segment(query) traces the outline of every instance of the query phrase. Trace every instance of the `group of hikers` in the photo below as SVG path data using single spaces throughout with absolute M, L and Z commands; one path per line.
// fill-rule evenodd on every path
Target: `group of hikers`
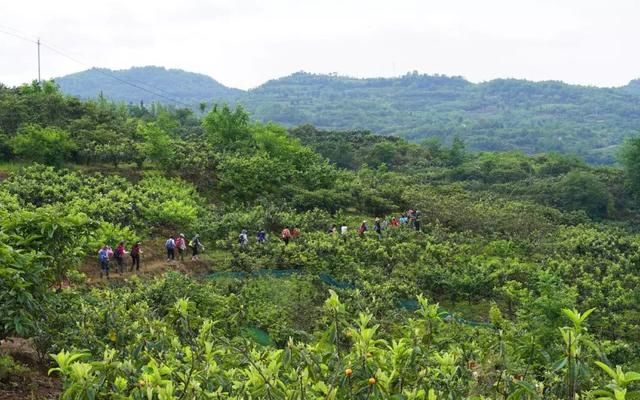
M 204 249 L 199 237 L 200 236 L 196 234 L 188 244 L 183 233 L 178 236 L 172 236 L 167 239 L 165 243 L 165 247 L 167 254 L 167 261 L 172 261 L 176 259 L 176 251 L 177 249 L 179 261 L 184 261 L 184 255 L 189 247 L 191 249 L 192 255 L 191 260 L 195 261 L 199 259 L 198 253 Z
M 111 246 L 105 244 L 98 252 L 98 257 L 101 270 L 100 277 L 106 276 L 106 278 L 109 278 L 109 273 L 110 261 L 113 259 L 116 263 L 117 271 L 120 275 L 124 272 L 125 264 L 124 260 L 126 255 L 129 254 L 131 258 L 131 264 L 129 271 L 140 270 L 140 257 L 142 253 L 141 246 L 141 242 L 136 242 L 127 253 L 125 246 L 125 241 L 120 241 L 114 252 Z
M 373 230 L 378 237 L 382 237 L 382 232 L 389 227 L 407 226 L 417 231 L 421 231 L 421 213 L 417 210 L 409 209 L 408 211 L 398 216 L 393 216 L 390 220 L 386 219 L 375 218 Z M 286 225 L 281 232 L 280 238 L 286 246 L 293 240 L 300 236 L 300 230 L 295 227 L 291 228 Z M 337 225 L 332 225 L 327 233 L 332 234 L 339 234 L 346 238 L 349 229 L 347 225 L 341 225 L 339 232 Z M 238 243 L 244 247 L 249 245 L 249 235 L 247 230 L 243 229 L 238 236 Z M 263 229 L 256 232 L 256 242 L 263 245 L 267 240 L 267 235 Z M 357 231 L 360 236 L 364 236 L 370 229 L 366 220 L 358 227 Z
M 129 254 L 131 258 L 131 266 L 128 271 L 140 270 L 141 242 L 136 242 L 128 252 L 125 247 L 125 241 L 120 241 L 115 251 L 109 246 L 105 244 L 98 252 L 98 257 L 101 269 L 100 277 L 109 277 L 109 268 L 112 258 L 116 263 L 118 274 L 124 273 L 125 256 Z M 191 260 L 195 261 L 199 259 L 198 253 L 205 249 L 197 234 L 187 243 L 184 233 L 177 236 L 171 236 L 165 241 L 165 246 L 168 262 L 178 259 L 184 262 L 184 255 L 189 247 L 191 250 Z M 382 238 L 382 232 L 389 227 L 407 226 L 417 231 L 421 230 L 420 211 L 410 209 L 397 217 L 393 216 L 390 220 L 386 219 L 375 218 L 373 230 L 378 237 Z M 301 235 L 300 228 L 285 226 L 281 232 L 280 238 L 286 246 Z M 340 234 L 345 240 L 349 229 L 347 225 L 341 225 L 339 232 L 335 224 L 328 230 L 329 234 Z M 238 237 L 239 244 L 244 247 L 249 245 L 249 238 L 247 230 L 243 228 Z M 256 243 L 265 244 L 267 240 L 267 234 L 263 228 L 256 233 Z M 357 231 L 359 236 L 363 237 L 370 229 L 366 220 L 359 226 Z
M 417 231 L 421 231 L 421 213 L 417 210 L 410 209 L 398 217 L 392 217 L 390 221 L 386 219 L 381 222 L 380 218 L 376 218 L 374 224 L 374 232 L 381 238 L 382 231 L 388 227 L 408 226 Z M 362 235 L 369 230 L 367 223 L 367 221 L 363 221 L 359 228 L 358 233 Z
M 389 220 L 386 219 L 382 220 L 376 216 L 374 223 L 373 230 L 380 239 L 382 236 L 382 232 L 389 227 L 409 226 L 411 228 L 417 231 L 421 231 L 421 224 L 420 220 L 421 216 L 420 212 L 416 210 L 410 209 L 407 212 L 397 217 L 393 217 Z M 358 234 L 363 237 L 370 229 L 366 219 L 360 225 L 358 229 Z M 340 231 L 340 235 L 346 235 L 348 228 L 346 225 L 342 225 Z M 337 233 L 337 229 L 334 224 L 328 233 L 331 234 Z
M 120 241 L 115 250 L 110 246 L 106 244 L 98 251 L 98 259 L 100 266 L 100 278 L 104 277 L 109 278 L 110 264 L 112 260 L 116 262 L 116 271 L 121 275 L 125 270 L 125 258 L 128 253 L 131 259 L 130 273 L 131 272 L 140 270 L 140 259 L 143 252 L 141 248 L 141 242 L 136 242 L 129 251 L 126 250 L 125 241 Z M 187 245 L 184 233 L 176 237 L 171 237 L 165 242 L 165 246 L 167 254 L 167 261 L 176 260 L 176 249 L 180 260 L 184 262 L 184 254 L 189 246 L 191 249 L 192 254 L 191 261 L 199 260 L 198 255 L 204 248 L 200 240 L 199 235 L 195 235 Z
M 300 236 L 300 231 L 297 227 L 290 228 L 289 226 L 285 226 L 281 233 L 281 238 L 287 246 L 291 240 L 296 238 Z M 238 243 L 242 246 L 247 246 L 249 243 L 249 238 L 247 230 L 243 229 L 238 237 Z M 267 235 L 264 229 L 262 229 L 256 232 L 256 241 L 258 244 L 262 244 L 266 243 L 267 239 Z

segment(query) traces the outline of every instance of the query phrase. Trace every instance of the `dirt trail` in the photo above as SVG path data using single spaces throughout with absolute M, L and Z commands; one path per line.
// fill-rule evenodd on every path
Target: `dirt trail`
M 121 275 L 117 271 L 117 264 L 115 260 L 110 260 L 110 267 L 109 280 L 126 280 L 136 275 L 142 278 L 149 278 L 170 271 L 178 271 L 189 275 L 196 274 L 202 274 L 211 270 L 213 262 L 209 260 L 190 261 L 192 256 L 185 254 L 184 261 L 175 260 L 167 261 L 164 253 L 160 249 L 164 249 L 164 243 L 156 241 L 146 243 L 145 249 L 141 258 L 139 271 L 130 272 L 131 264 L 131 257 L 125 254 L 124 263 L 124 271 Z M 100 269 L 97 260 L 90 256 L 79 270 L 87 276 L 87 284 L 94 284 L 107 281 L 106 278 L 100 278 Z
M 17 376 L 13 376 L 6 382 L 0 382 L 0 399 L 7 400 L 40 399 L 45 400 L 58 398 L 61 391 L 61 385 L 58 379 L 47 375 L 47 370 L 39 361 L 35 348 L 30 340 L 19 338 L 10 338 L 0 342 L 0 354 L 9 354 L 15 361 L 28 368 L 26 372 Z
M 0 382 L 0 400 L 8 400 L 39 399 L 45 400 L 58 398 L 62 390 L 59 378 L 47 376 L 47 366 L 43 366 L 38 357 L 34 346 L 31 340 L 20 338 L 9 338 L 4 341 L 0 341 L 0 355 L 8 354 L 16 361 L 28 369 L 22 375 L 12 377 L 6 382 Z M 130 256 L 125 257 L 125 270 L 121 275 L 117 271 L 117 264 L 114 260 L 110 262 L 110 275 L 109 280 L 100 278 L 100 270 L 96 258 L 89 255 L 79 270 L 86 275 L 86 284 L 93 286 L 104 285 L 108 282 L 119 281 L 129 279 L 135 275 L 143 279 L 151 278 L 169 271 L 177 271 L 190 275 L 206 274 L 210 272 L 215 261 L 206 259 L 196 261 L 192 261 L 190 256 L 185 255 L 184 261 L 167 261 L 163 252 L 163 242 L 149 241 L 140 263 L 140 271 L 130 272 L 131 260 Z M 67 282 L 63 287 L 69 286 Z
M 121 274 L 117 272 L 117 266 L 114 262 L 110 263 L 110 267 L 109 280 L 126 280 L 136 275 L 142 278 L 149 278 L 170 271 L 177 271 L 188 274 L 206 273 L 209 268 L 209 263 L 202 261 L 167 261 L 163 259 L 141 262 L 141 266 L 139 271 L 129 272 L 130 264 L 126 265 L 125 271 Z M 98 265 L 86 265 L 79 270 L 87 276 L 87 284 L 93 284 L 102 281 L 106 281 L 106 278 L 100 278 L 100 271 Z

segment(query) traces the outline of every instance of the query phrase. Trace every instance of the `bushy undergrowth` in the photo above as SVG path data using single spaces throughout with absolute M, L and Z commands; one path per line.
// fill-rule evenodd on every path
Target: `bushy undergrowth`
M 56 163 L 71 161 L 70 170 L 34 165 L 13 169 L 0 183 L 0 339 L 15 335 L 33 339 L 43 364 L 54 354 L 54 372 L 62 378 L 65 398 L 168 399 L 438 399 L 563 399 L 637 398 L 639 375 L 628 371 L 640 369 L 640 299 L 638 271 L 640 239 L 636 236 L 633 173 L 614 169 L 594 169 L 571 157 L 466 152 L 460 139 L 447 148 L 433 143 L 416 145 L 357 134 L 342 134 L 340 141 L 350 141 L 345 153 L 323 133 L 310 142 L 330 158 L 326 160 L 277 125 L 253 123 L 241 108 L 216 107 L 201 121 L 179 110 L 116 107 L 103 101 L 83 103 L 60 97 L 54 87 L 27 87 L 11 96 L 65 109 L 66 118 L 20 113 L 0 142 L 1 156 L 40 159 L 25 150 L 40 134 L 50 138 L 43 146 L 54 148 L 62 140 L 75 142 Z M 143 240 L 151 246 L 176 233 L 199 234 L 207 249 L 198 263 L 180 262 L 180 269 L 209 266 L 216 274 L 191 277 L 173 273 L 147 280 L 137 278 L 93 286 L 86 285 L 76 268 L 102 245 Z M 388 226 L 390 220 L 409 209 L 418 210 L 422 229 Z M 286 225 L 301 233 L 286 246 L 279 234 Z M 376 217 L 386 221 L 380 236 L 372 230 Z M 347 234 L 326 233 L 334 226 L 348 226 Z M 249 231 L 249 243 L 238 243 L 241 230 Z M 366 219 L 370 230 L 360 235 L 356 228 Z M 264 229 L 267 243 L 257 243 L 255 234 Z M 149 249 L 148 256 L 164 249 Z

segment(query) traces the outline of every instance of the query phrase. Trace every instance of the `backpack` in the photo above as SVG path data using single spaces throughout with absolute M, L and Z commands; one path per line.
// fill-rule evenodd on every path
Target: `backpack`
M 99 261 L 108 261 L 109 258 L 108 253 L 106 250 L 101 250 L 99 253 Z
M 171 240 L 173 239 L 168 239 L 165 245 L 167 249 L 174 249 L 175 247 L 175 241 Z

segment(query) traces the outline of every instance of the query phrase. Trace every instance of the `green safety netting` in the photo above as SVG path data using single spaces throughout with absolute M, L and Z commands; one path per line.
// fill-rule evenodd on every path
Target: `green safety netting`
M 244 328 L 243 333 L 245 336 L 251 339 L 257 343 L 264 346 L 272 345 L 273 343 L 271 339 L 269 333 L 264 330 L 254 326 Z
M 326 284 L 332 286 L 342 289 L 354 289 L 355 285 L 352 283 L 343 281 L 339 281 L 334 278 L 328 274 L 324 273 L 320 273 L 322 274 L 319 274 L 319 279 Z
M 249 276 L 270 276 L 278 278 L 279 277 L 285 277 L 301 273 L 301 270 L 295 269 L 284 269 L 280 270 L 276 269 L 264 269 L 252 272 L 234 271 L 227 271 L 215 272 L 208 275 L 208 279 L 227 278 L 245 278 Z
M 264 269 L 252 272 L 243 272 L 229 271 L 215 272 L 208 275 L 208 279 L 227 278 L 245 278 L 249 276 L 268 276 L 278 278 L 282 278 L 303 272 L 298 269 L 284 269 L 280 270 L 274 269 Z M 468 320 L 454 315 L 443 308 L 439 308 L 439 312 L 443 315 L 443 319 L 447 321 L 453 321 L 470 326 L 475 327 L 494 328 L 491 323 Z M 248 327 L 244 329 L 244 334 L 259 344 L 267 346 L 273 343 L 269 335 L 265 330 L 255 327 Z M 352 283 L 338 280 L 326 273 L 322 273 L 317 276 L 325 284 L 341 289 L 353 289 L 357 287 Z M 397 307 L 410 311 L 415 311 L 420 307 L 417 299 L 398 299 Z

